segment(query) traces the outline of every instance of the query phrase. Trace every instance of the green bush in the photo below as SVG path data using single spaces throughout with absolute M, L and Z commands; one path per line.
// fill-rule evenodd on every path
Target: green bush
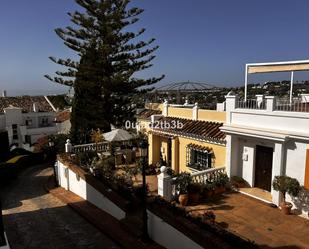
M 93 161 L 98 159 L 98 156 L 96 152 L 94 151 L 89 151 L 85 152 L 80 152 L 76 153 L 75 159 L 78 165 L 89 168 L 93 162 Z
M 191 173 L 183 172 L 182 172 L 177 175 L 176 183 L 175 181 L 175 183 L 177 187 L 177 192 L 178 190 L 180 194 L 186 194 L 188 191 L 188 185 L 192 182 L 192 178 L 190 174 Z
M 297 196 L 301 188 L 299 183 L 297 179 L 286 176 L 275 176 L 274 180 L 273 181 L 273 186 L 274 190 L 281 192 L 283 196 L 283 200 L 285 203 L 286 199 L 286 193 L 287 193 L 292 196 L 295 197 Z

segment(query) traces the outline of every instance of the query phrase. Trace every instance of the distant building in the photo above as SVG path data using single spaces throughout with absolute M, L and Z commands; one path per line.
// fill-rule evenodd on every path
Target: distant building
M 15 145 L 15 146 L 27 149 L 31 149 L 32 145 L 35 144 L 38 139 L 44 136 L 55 134 L 68 132 L 70 125 L 65 123 L 69 118 L 69 114 L 64 115 L 56 112 L 55 108 L 48 98 L 45 96 L 21 96 L 19 97 L 0 97 L 0 129 L 4 129 L 7 130 L 9 137 L 9 142 L 10 146 Z

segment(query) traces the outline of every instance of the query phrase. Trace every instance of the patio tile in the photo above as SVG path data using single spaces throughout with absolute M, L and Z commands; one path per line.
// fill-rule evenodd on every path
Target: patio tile
M 235 232 L 241 236 L 254 241 L 263 248 L 277 248 L 281 247 L 292 248 L 309 248 L 309 221 L 295 215 L 284 215 L 278 208 L 274 208 L 255 199 L 245 196 L 242 194 L 232 192 L 209 200 L 199 205 L 186 207 L 187 211 L 191 211 L 191 215 L 200 215 L 206 210 L 212 210 L 216 215 L 216 221 L 229 230 Z

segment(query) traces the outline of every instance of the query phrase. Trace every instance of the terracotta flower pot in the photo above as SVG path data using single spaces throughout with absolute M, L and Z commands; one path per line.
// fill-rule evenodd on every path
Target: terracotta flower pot
M 188 198 L 189 200 L 188 195 L 189 194 L 180 194 L 178 199 L 181 206 L 186 206 L 188 202 Z
M 212 190 L 208 190 L 203 193 L 203 197 L 207 198 L 211 198 L 214 194 L 214 191 Z
M 214 191 L 216 196 L 217 195 L 224 193 L 226 189 L 225 188 L 224 186 L 220 186 L 216 187 Z
M 189 202 L 194 205 L 198 204 L 199 202 L 200 197 L 200 193 L 189 193 L 188 196 Z
M 282 202 L 280 206 L 282 211 L 285 215 L 287 215 L 291 214 L 291 210 L 293 205 L 291 203 L 287 202 Z

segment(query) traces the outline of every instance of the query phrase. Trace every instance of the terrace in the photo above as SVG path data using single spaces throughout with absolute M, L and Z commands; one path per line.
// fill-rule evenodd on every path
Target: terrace
M 191 215 L 195 217 L 202 216 L 205 211 L 213 211 L 216 216 L 216 222 L 222 227 L 240 236 L 255 242 L 259 246 L 262 248 L 293 248 L 297 249 L 304 248 L 308 248 L 309 244 L 309 237 L 307 236 L 309 233 L 309 221 L 295 215 L 286 216 L 277 208 L 242 194 L 235 192 L 229 192 L 224 194 L 204 201 L 198 205 L 185 207 L 186 211 Z
M 158 185 L 163 187 L 158 189 L 158 194 L 173 203 L 178 207 L 185 210 L 188 215 L 203 220 L 208 211 L 215 215 L 215 224 L 243 238 L 255 242 L 260 248 L 308 248 L 309 244 L 309 238 L 305 235 L 309 233 L 309 221 L 298 216 L 300 210 L 294 209 L 292 215 L 285 215 L 278 209 L 276 205 L 272 204 L 270 199 L 268 203 L 241 193 L 242 192 L 247 192 L 254 189 L 246 188 L 240 189 L 235 187 L 233 181 L 227 184 L 228 187 L 224 193 L 217 193 L 216 188 L 219 188 L 220 179 L 225 170 L 224 168 L 214 168 L 191 174 L 192 182 L 200 184 L 202 187 L 200 192 L 198 201 L 192 199 L 190 202 L 190 192 L 188 205 L 177 204 L 176 200 L 180 194 L 179 190 L 182 188 L 177 185 L 183 184 L 165 173 L 166 169 L 162 167 L 161 174 L 158 178 Z M 205 219 L 206 223 L 212 221 Z M 209 190 L 211 189 L 211 196 Z

